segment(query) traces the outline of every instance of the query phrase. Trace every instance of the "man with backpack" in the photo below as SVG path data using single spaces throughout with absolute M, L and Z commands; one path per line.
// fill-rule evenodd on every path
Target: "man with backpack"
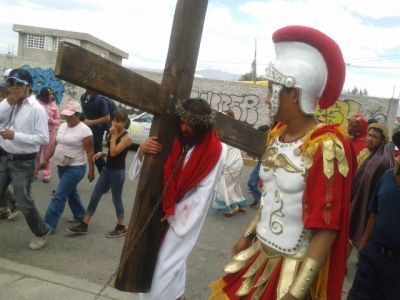
M 103 140 L 104 132 L 108 130 L 110 126 L 111 114 L 116 110 L 116 106 L 114 102 L 110 99 L 102 95 L 97 94 L 93 91 L 86 89 L 85 93 L 81 97 L 81 103 L 83 114 L 85 117 L 84 123 L 89 126 L 92 131 L 93 135 L 94 149 L 94 153 L 102 152 L 102 144 Z M 101 155 L 95 162 L 96 167 L 99 173 L 100 173 L 105 164 L 105 159 Z

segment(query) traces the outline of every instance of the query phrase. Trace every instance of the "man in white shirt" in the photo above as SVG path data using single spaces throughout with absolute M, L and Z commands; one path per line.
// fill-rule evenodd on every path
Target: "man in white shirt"
M 23 69 L 15 69 L 10 72 L 7 82 L 10 93 L 6 100 L 0 102 L 0 195 L 3 194 L 9 183 L 13 184 L 17 206 L 23 214 L 31 230 L 36 236 L 29 245 L 30 250 L 38 250 L 44 246 L 50 231 L 40 215 L 31 196 L 31 185 L 34 177 L 35 159 L 36 153 L 41 145 L 48 144 L 49 140 L 48 129 L 48 119 L 47 114 L 43 107 L 37 102 L 35 97 L 32 93 L 32 88 L 33 80 L 31 74 L 27 71 Z M 0 199 L 0 207 L 3 200 L 4 199 Z

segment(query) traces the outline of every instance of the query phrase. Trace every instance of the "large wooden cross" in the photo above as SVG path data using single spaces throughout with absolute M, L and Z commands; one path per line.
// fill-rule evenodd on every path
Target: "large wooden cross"
M 145 158 L 140 177 L 128 232 L 122 252 L 120 263 L 115 283 L 116 288 L 126 291 L 137 292 L 145 292 L 150 289 L 160 240 L 160 227 L 161 209 L 157 212 L 156 216 L 152 219 L 139 242 L 132 251 L 132 244 L 143 227 L 151 211 L 161 194 L 162 190 L 163 166 L 171 147 L 172 141 L 178 131 L 176 119 L 174 113 L 176 101 L 190 98 L 208 0 L 178 0 L 175 13 L 167 58 L 161 84 L 153 81 L 107 60 L 71 43 L 61 43 L 57 59 L 55 71 L 56 75 L 62 79 L 85 88 L 89 88 L 123 103 L 155 115 L 150 132 L 150 136 L 158 136 L 163 148 L 161 155 L 149 156 Z M 246 123 L 232 119 L 218 112 L 215 127 L 221 140 L 226 143 L 258 156 L 262 155 L 264 144 L 264 134 Z

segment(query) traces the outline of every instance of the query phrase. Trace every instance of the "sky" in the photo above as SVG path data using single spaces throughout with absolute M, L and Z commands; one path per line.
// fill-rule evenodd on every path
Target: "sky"
M 249 0 L 209 0 L 197 66 L 197 70 L 214 69 L 237 74 L 249 73 L 255 50 L 255 40 L 257 40 L 257 74 L 264 74 L 267 64 L 274 61 L 274 48 L 271 38 L 274 31 L 288 25 L 303 25 L 317 28 L 335 39 L 341 48 L 347 65 L 346 74 L 345 89 L 359 88 L 367 90 L 369 95 L 383 98 L 400 97 L 400 13 L 394 0 L 358 0 L 289 0 L 285 1 Z M 130 57 L 123 62 L 124 66 L 138 68 L 163 69 L 167 53 L 176 0 L 38 0 L 0 0 L 0 55 L 10 51 L 16 53 L 18 34 L 12 31 L 12 24 L 17 24 L 58 29 L 88 33 L 128 53 Z

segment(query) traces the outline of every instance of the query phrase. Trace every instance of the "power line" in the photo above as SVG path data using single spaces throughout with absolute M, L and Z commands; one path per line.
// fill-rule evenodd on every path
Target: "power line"
M 354 68 L 365 69 L 372 69 L 395 70 L 399 70 L 400 68 L 400 66 L 376 66 L 358 65 L 353 65 L 349 63 L 346 63 L 346 67 Z

